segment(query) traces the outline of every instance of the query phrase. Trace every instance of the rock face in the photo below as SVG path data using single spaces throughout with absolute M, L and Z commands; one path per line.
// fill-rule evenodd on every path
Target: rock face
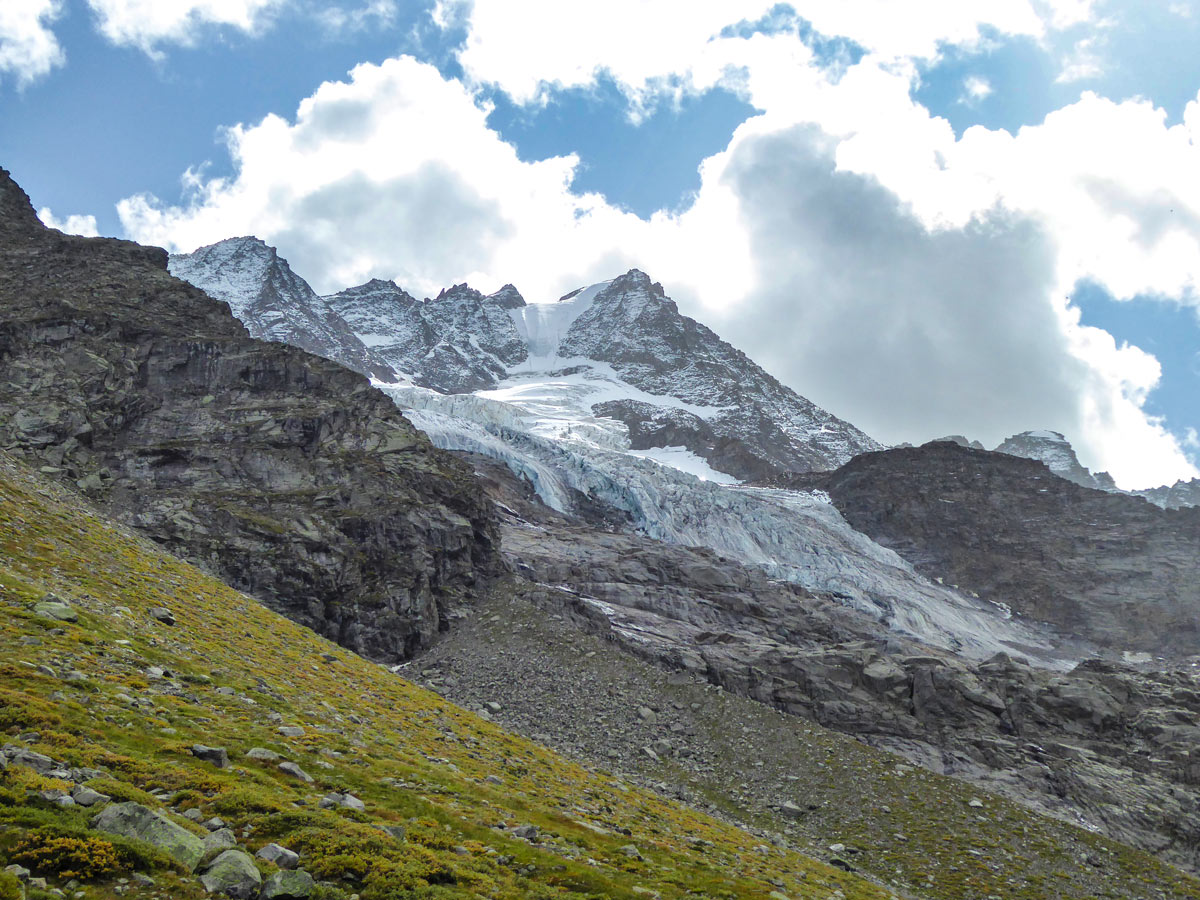
M 1023 616 L 1053 624 L 1065 635 L 1084 638 L 1115 650 L 1190 657 L 1200 651 L 1200 509 L 1162 510 L 1140 498 L 1086 489 L 1053 475 L 1040 463 L 1002 454 L 971 450 L 948 442 L 864 455 L 835 472 L 815 479 L 851 525 L 900 554 L 921 572 L 970 590 Z
M 211 296 L 228 303 L 235 316 L 245 324 L 253 337 L 287 343 L 336 361 L 363 374 L 390 382 L 395 380 L 395 373 L 355 335 L 347 323 L 318 296 L 305 281 L 295 274 L 274 248 L 254 237 L 239 237 L 202 247 L 189 254 L 176 254 L 169 258 L 171 273 L 199 287 Z
M 1117 491 L 1116 486 L 1108 472 L 1092 473 L 1080 463 L 1073 447 L 1062 433 L 1043 430 L 1023 432 L 1008 438 L 995 448 L 996 452 L 1041 461 L 1056 475 L 1081 486 L 1106 491 Z M 973 449 L 984 449 L 981 445 Z
M 417 301 L 393 283 L 377 279 L 322 299 L 348 322 L 358 336 L 395 369 L 408 375 L 415 384 L 450 393 L 468 392 L 494 386 L 506 373 L 507 367 L 524 361 L 528 355 L 507 311 L 524 307 L 525 301 L 511 284 L 488 297 L 462 283 L 442 292 L 433 300 Z
M 365 655 L 382 659 L 404 658 L 429 641 L 496 569 L 498 559 L 493 514 L 467 466 L 435 448 L 362 375 L 293 347 L 252 339 L 224 305 L 168 274 L 165 251 L 116 240 L 78 238 L 43 228 L 21 189 L 0 172 L 0 446 L 23 455 L 46 473 L 76 486 L 112 515 L 295 620 Z

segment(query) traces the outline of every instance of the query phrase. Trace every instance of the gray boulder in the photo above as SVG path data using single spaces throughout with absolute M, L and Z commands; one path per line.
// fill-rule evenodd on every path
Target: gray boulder
M 265 762 L 273 762 L 280 759 L 280 755 L 273 751 L 265 748 L 255 747 L 246 752 L 245 757 L 247 759 Z
M 258 896 L 262 883 L 262 878 L 251 857 L 241 850 L 229 849 L 220 854 L 201 876 L 201 881 L 208 893 L 217 893 L 239 900 L 248 900 Z
M 282 871 L 275 873 L 269 877 L 263 886 L 260 896 L 260 900 L 302 900 L 310 896 L 315 886 L 313 878 L 301 869 L 296 871 Z
M 93 790 L 82 785 L 76 785 L 72 790 L 71 795 L 77 805 L 87 807 L 110 801 L 111 797 Z
M 20 749 L 13 754 L 9 760 L 10 764 L 27 767 L 40 774 L 46 774 L 55 768 L 55 762 L 49 757 L 28 749 Z
M 34 605 L 33 612 L 40 617 L 73 623 L 78 621 L 78 613 L 69 605 L 56 599 L 45 599 Z
M 209 762 L 216 767 L 221 769 L 229 767 L 230 763 L 226 749 L 223 747 L 211 747 L 200 744 L 192 745 L 191 752 L 197 758 Z
M 283 772 L 306 783 L 311 783 L 315 780 L 297 764 L 288 760 L 279 764 L 278 768 Z
M 204 855 L 204 845 L 201 839 L 160 813 L 135 802 L 126 802 L 107 806 L 92 822 L 92 826 L 98 830 L 140 840 L 162 850 L 190 870 L 194 869 Z
M 256 857 L 272 863 L 282 869 L 288 870 L 297 868 L 299 860 L 298 854 L 276 843 L 268 843 L 257 852 Z

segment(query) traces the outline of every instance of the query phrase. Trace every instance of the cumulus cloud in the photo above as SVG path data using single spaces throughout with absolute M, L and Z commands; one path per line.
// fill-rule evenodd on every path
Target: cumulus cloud
M 1199 271 L 1194 127 L 1200 122 L 1200 103 L 1175 127 L 1143 100 L 1114 103 L 1090 95 L 1016 135 L 974 127 L 961 136 L 912 99 L 912 69 L 869 56 L 832 77 L 794 33 L 755 33 L 710 39 L 730 9 L 700 4 L 686 30 L 701 47 L 696 66 L 666 44 L 648 60 L 618 47 L 608 56 L 619 77 L 644 86 L 676 66 L 675 78 L 716 83 L 739 65 L 738 87 L 762 113 L 742 124 L 726 149 L 701 164 L 701 188 L 689 209 L 642 219 L 571 187 L 578 161 L 573 155 L 526 162 L 490 128 L 473 82 L 443 78 L 434 67 L 406 57 L 357 67 L 346 81 L 322 84 L 290 120 L 275 116 L 227 131 L 234 175 L 221 179 L 190 172 L 186 202 L 174 206 L 145 195 L 126 199 L 118 209 L 130 236 L 185 251 L 235 234 L 254 233 L 275 244 L 319 290 L 331 291 L 375 277 L 393 278 L 419 295 L 465 279 L 486 291 L 513 280 L 531 300 L 544 300 L 637 265 L 661 280 L 686 311 L 712 322 L 800 391 L 886 440 L 923 440 L 954 431 L 992 442 L 1025 428 L 1046 427 L 1070 433 L 1086 465 L 1111 471 L 1122 485 L 1170 481 L 1195 474 L 1177 441 L 1142 406 L 1161 374 L 1153 357 L 1082 325 L 1065 299 L 1076 279 L 1088 277 L 1118 294 L 1191 291 Z M 551 50 L 543 72 L 565 84 L 593 79 L 607 33 L 596 18 L 596 36 L 540 38 Z M 506 84 L 534 101 L 545 84 L 521 58 Z M 485 13 L 442 4 L 443 17 Z M 1053 11 L 1042 3 L 1034 16 L 1043 28 Z M 478 56 L 471 77 L 484 77 Z
M 70 234 L 75 234 L 90 237 L 94 237 L 99 235 L 96 219 L 94 215 L 71 214 L 67 216 L 65 220 L 58 219 L 49 207 L 44 207 L 38 211 L 38 216 L 44 225 Z
M 262 27 L 270 14 L 286 4 L 289 0 L 171 0 L 86 0 L 97 19 L 97 28 L 106 39 L 115 44 L 135 47 L 153 56 L 160 56 L 162 44 L 191 45 L 205 28 L 224 26 L 252 34 Z
M 1146 463 L 1183 474 L 1188 466 L 1161 427 L 1146 420 L 1139 406 L 1160 375 L 1155 361 L 1135 348 L 1116 349 L 1107 333 L 1078 327 L 1077 317 L 1055 300 L 1057 277 L 1054 243 L 1032 219 L 995 209 L 955 229 L 928 230 L 873 178 L 836 169 L 835 143 L 813 127 L 800 127 L 739 142 L 723 174 L 742 204 L 756 271 L 763 274 L 758 289 L 720 322 L 720 330 L 741 346 L 754 348 L 755 358 L 790 384 L 802 385 L 810 398 L 861 425 L 887 442 L 922 441 L 946 433 L 965 433 L 992 446 L 1010 434 L 1050 421 L 1076 437 L 1088 457 L 1128 479 Z M 1109 344 L 1081 354 L 1080 346 L 1107 338 Z
M 24 86 L 47 74 L 55 67 L 65 63 L 65 55 L 50 27 L 62 12 L 62 0 L 6 0 L 0 6 L 0 75 L 15 76 L 18 86 Z

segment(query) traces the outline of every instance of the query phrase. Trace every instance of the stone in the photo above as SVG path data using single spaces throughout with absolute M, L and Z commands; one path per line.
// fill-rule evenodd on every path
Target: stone
M 35 792 L 35 796 L 44 802 L 63 808 L 75 806 L 75 800 L 67 793 L 60 790 L 52 789 L 50 790 L 44 790 Z
M 264 884 L 260 895 L 260 900 L 304 900 L 313 892 L 315 885 L 313 878 L 306 872 L 302 870 L 294 871 L 280 871 L 271 875 Z
M 191 753 L 197 758 L 210 763 L 220 769 L 228 768 L 230 764 L 226 748 L 222 747 L 212 747 L 201 744 L 196 744 L 191 747 Z
M 75 803 L 84 807 L 90 807 L 100 803 L 105 803 L 110 801 L 111 797 L 93 790 L 82 785 L 76 785 L 72 790 L 71 795 Z
M 493 701 L 488 701 L 484 703 L 485 709 L 492 713 L 501 713 L 502 707 L 500 703 Z
M 269 843 L 258 850 L 256 856 L 274 864 L 281 869 L 295 869 L 299 861 L 299 855 L 292 851 L 276 843 Z
M 216 893 L 239 900 L 250 900 L 257 897 L 262 886 L 262 878 L 251 857 L 244 852 L 236 849 L 230 849 L 221 853 L 207 868 L 201 876 L 201 881 L 205 889 L 210 893 Z
M 34 605 L 33 611 L 36 615 L 46 618 L 73 623 L 78 622 L 78 614 L 69 604 L 56 600 L 42 600 Z
M 212 855 L 214 851 L 222 851 L 229 849 L 236 848 L 237 842 L 235 835 L 229 828 L 220 828 L 209 833 L 203 840 L 204 851 L 206 856 Z
M 13 864 L 6 866 L 4 870 L 23 882 L 27 882 L 31 875 L 31 871 L 23 866 Z
M 313 783 L 314 779 L 297 764 L 290 761 L 285 761 L 278 764 L 278 769 L 283 772 L 306 783 Z
M 984 804 L 982 801 L 977 798 L 973 798 L 968 801 L 968 806 L 972 808 L 983 808 Z
M 226 823 L 219 817 L 213 817 L 201 824 L 211 832 L 217 831 L 226 827 Z
M 791 801 L 785 801 L 779 805 L 780 812 L 786 817 L 794 819 L 799 819 L 805 815 L 805 810 Z
M 164 607 L 155 607 L 150 610 L 151 617 L 161 623 L 171 626 L 176 625 L 176 620 L 172 612 L 168 609 Z
M 276 729 L 278 733 L 286 737 L 304 737 L 305 731 L 302 727 L 296 726 L 282 726 Z
M 43 775 L 55 769 L 55 763 L 51 758 L 31 750 L 20 749 L 8 759 L 10 764 L 29 768 Z
M 638 716 L 643 721 L 649 724 L 654 724 L 657 720 L 657 715 L 653 710 L 646 706 L 640 706 L 637 711 Z
M 108 805 L 92 822 L 92 827 L 105 832 L 141 840 L 165 852 L 189 870 L 193 870 L 204 855 L 204 846 L 201 839 L 162 814 L 134 801 Z
M 279 754 L 269 749 L 258 747 L 250 749 L 245 755 L 245 759 L 267 762 L 273 762 L 277 761 L 281 758 Z
M 331 793 L 322 798 L 319 804 L 320 808 L 346 808 L 360 811 L 365 809 L 365 804 L 359 799 L 351 794 Z
M 533 842 L 537 842 L 540 834 L 538 827 L 531 824 L 525 824 L 513 829 L 512 834 L 516 837 Z
M 634 859 L 641 860 L 644 858 L 635 844 L 628 844 L 618 848 L 617 852 L 629 858 Z

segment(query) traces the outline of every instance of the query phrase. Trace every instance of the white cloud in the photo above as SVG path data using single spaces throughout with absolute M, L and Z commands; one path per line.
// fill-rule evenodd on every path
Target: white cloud
M 772 0 L 693 0 L 684 6 L 676 0 L 614 0 L 564 4 L 555 0 L 478 0 L 468 5 L 443 1 L 437 6 L 435 22 L 467 26 L 468 36 L 459 58 L 470 80 L 498 85 L 519 103 L 539 100 L 547 88 L 589 86 L 600 71 L 608 74 L 640 104 L 661 92 L 688 88 L 701 90 L 730 78 L 731 72 L 758 65 L 751 40 L 720 36 L 727 26 L 759 20 L 778 5 Z M 852 40 L 881 62 L 907 64 L 916 58 L 935 59 L 945 46 L 978 46 L 984 31 L 1041 38 L 1051 24 L 1074 23 L 1090 9 L 1088 0 L 1058 0 L 1035 3 L 1028 0 L 925 0 L 919 8 L 892 0 L 796 0 L 790 5 L 820 33 Z
M 663 85 L 733 83 L 763 113 L 742 124 L 726 149 L 702 163 L 702 186 L 691 209 L 642 219 L 569 189 L 578 160 L 570 156 L 525 163 L 491 129 L 472 89 L 408 57 L 357 67 L 347 82 L 326 83 L 301 104 L 293 122 L 275 116 L 228 131 L 234 176 L 213 180 L 192 172 L 188 203 L 173 208 L 143 195 L 120 204 L 122 220 L 132 237 L 184 250 L 248 231 L 276 244 L 319 289 L 332 290 L 373 277 L 392 277 L 419 294 L 465 279 L 486 290 L 512 280 L 534 301 L 638 265 L 663 282 L 683 307 L 717 324 L 804 393 L 887 440 L 920 440 L 955 431 L 990 441 L 1035 426 L 1069 433 L 1085 463 L 1131 485 L 1194 475 L 1177 441 L 1141 407 L 1161 374 L 1154 358 L 1081 325 L 1065 297 L 1077 278 L 1090 277 L 1122 297 L 1151 290 L 1177 297 L 1194 290 L 1200 271 L 1200 170 L 1193 138 L 1200 121 L 1200 102 L 1173 128 L 1150 104 L 1137 100 L 1115 103 L 1089 95 L 1015 135 L 974 127 L 961 136 L 912 99 L 912 63 L 872 56 L 830 78 L 794 33 L 716 39 L 732 5 L 702 2 L 681 22 L 650 2 L 632 33 L 612 5 L 572 4 L 570 18 L 560 10 L 443 4 L 438 15 L 493 29 L 471 32 L 462 59 L 472 78 L 501 83 L 519 99 L 536 100 L 550 83 L 587 85 L 602 66 L 640 102 L 655 96 Z M 1083 5 L 1039 5 L 1005 26 L 1035 32 L 1060 16 L 1083 15 Z M 972 41 L 991 5 L 962 5 L 941 33 Z M 929 48 L 931 31 L 895 37 L 892 47 Z M 535 41 L 517 32 L 539 12 L 547 13 Z M 738 3 L 737 18 L 758 10 Z
M 97 18 L 97 26 L 102 35 L 114 44 L 133 46 L 153 56 L 161 55 L 160 45 L 171 43 L 185 45 L 193 44 L 203 29 L 222 26 L 255 34 L 264 24 L 270 14 L 285 4 L 289 0 L 86 0 Z
M 50 27 L 62 12 L 62 0 L 5 0 L 0 5 L 0 75 L 13 75 L 19 86 L 24 86 L 45 75 L 65 62 L 65 55 Z
M 99 236 L 95 215 L 86 215 L 74 214 L 70 215 L 63 221 L 54 216 L 49 207 L 44 207 L 38 211 L 38 217 L 47 227 L 57 229 L 69 234 L 75 234 L 90 237 Z

